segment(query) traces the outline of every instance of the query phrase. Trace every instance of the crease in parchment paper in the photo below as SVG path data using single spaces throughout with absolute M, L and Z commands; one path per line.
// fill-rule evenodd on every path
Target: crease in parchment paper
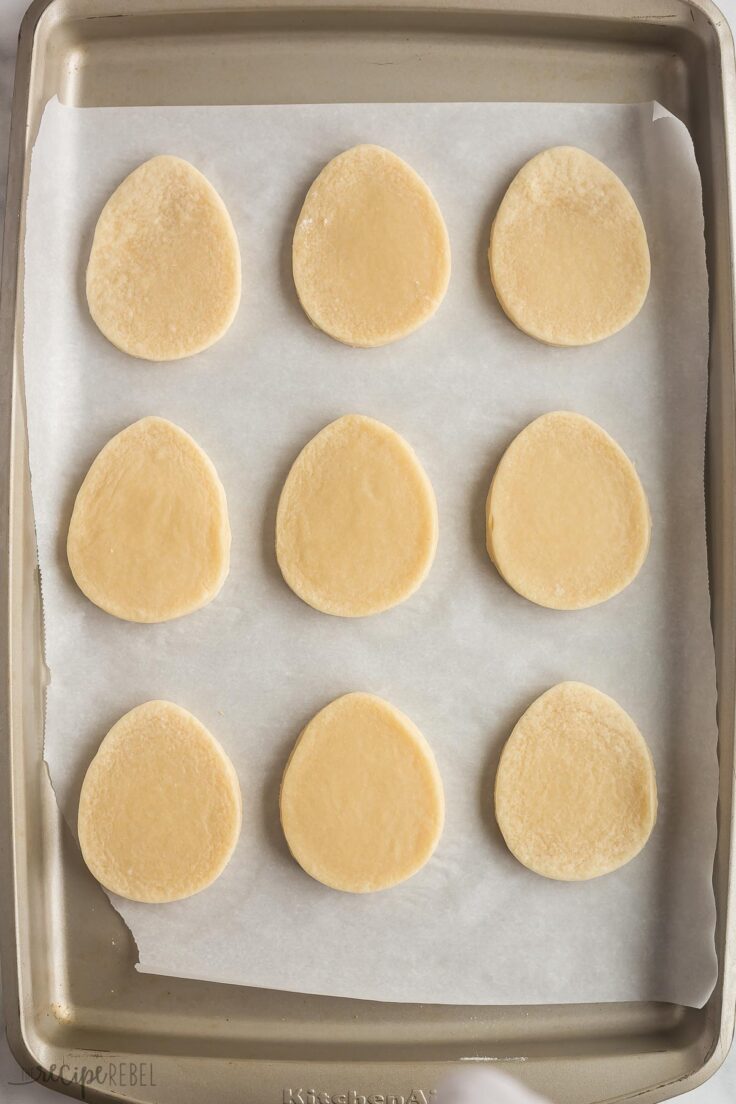
M 155 908 L 111 898 L 138 944 L 142 971 L 376 1000 L 482 1004 L 655 999 L 702 1006 L 715 983 L 713 866 L 717 789 L 714 657 L 709 617 L 703 483 L 708 341 L 707 294 L 700 181 L 689 134 L 674 117 L 653 118 L 653 105 L 499 104 L 383 104 L 77 109 L 49 103 L 33 153 L 27 214 L 24 355 L 33 497 L 44 594 L 48 686 L 45 755 L 63 815 L 73 827 L 82 776 L 103 735 L 124 712 L 150 697 L 172 699 L 195 713 L 221 741 L 238 769 L 244 796 L 244 832 L 231 864 L 213 887 L 188 901 Z M 166 416 L 189 431 L 214 461 L 227 492 L 233 536 L 231 574 L 215 603 L 188 617 L 162 625 L 134 625 L 111 618 L 82 597 L 69 574 L 64 545 L 74 496 L 94 456 L 114 433 L 147 413 Z M 435 750 L 446 790 L 447 824 L 439 849 L 421 873 L 395 889 L 366 897 L 338 894 L 309 879 L 289 856 L 278 821 L 278 786 L 286 758 L 303 724 L 328 700 L 356 688 L 383 695 L 414 720 Z M 351 411 L 387 422 L 413 445 L 435 488 L 441 521 L 434 569 L 416 595 L 392 611 L 365 620 L 329 619 L 301 603 L 281 580 L 273 550 L 276 499 L 291 463 L 306 441 L 329 421 Z M 502 582 L 485 553 L 483 504 L 495 465 L 507 444 L 533 417 L 552 409 L 578 409 L 608 429 L 637 465 L 653 511 L 652 547 L 640 576 L 624 593 L 600 607 L 572 613 L 544 610 L 522 600 Z M 492 784 L 501 747 L 518 717 L 538 694 L 563 678 L 585 681 L 612 695 L 635 719 L 652 749 L 658 773 L 660 820 L 644 853 L 618 873 L 585 884 L 551 883 L 526 871 L 504 849 L 493 818 Z M 551 349 L 519 333 L 502 313 L 491 290 L 486 256 L 491 218 L 511 178 L 529 156 L 556 144 L 578 144 L 619 173 L 641 209 L 652 252 L 652 286 L 641 315 L 620 334 L 586 349 Z M 446 218 L 454 257 L 448 296 L 431 322 L 402 342 L 375 350 L 348 350 L 311 327 L 296 300 L 290 269 L 291 233 L 307 188 L 327 159 L 357 142 L 377 142 L 403 156 L 427 180 Z M 228 335 L 204 354 L 169 365 L 135 361 L 112 347 L 92 325 L 84 299 L 84 272 L 96 218 L 112 190 L 138 163 L 158 153 L 177 153 L 201 169 L 220 192 L 233 218 L 243 255 L 243 302 Z

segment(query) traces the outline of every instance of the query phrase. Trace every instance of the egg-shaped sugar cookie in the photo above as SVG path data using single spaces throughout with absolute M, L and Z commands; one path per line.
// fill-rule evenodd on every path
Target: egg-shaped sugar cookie
M 530 870 L 552 879 L 571 881 L 591 879 L 614 871 L 635 857 L 646 844 L 656 821 L 657 795 L 654 762 L 647 744 L 631 717 L 611 698 L 592 687 L 578 682 L 563 682 L 544 693 L 524 713 L 508 739 L 500 758 L 495 785 L 495 809 L 498 826 L 511 853 Z
M 376 145 L 358 145 L 338 155 L 324 167 L 309 190 L 297 222 L 293 240 L 293 273 L 298 296 L 305 312 L 315 326 L 349 346 L 374 347 L 398 340 L 413 332 L 434 314 L 446 293 L 450 272 L 450 247 L 446 228 L 436 200 L 420 176 L 396 154 Z
M 359 617 L 384 611 L 403 601 L 416 591 L 430 570 L 437 543 L 438 526 L 436 500 L 429 480 L 409 444 L 389 427 L 369 417 L 354 414 L 341 417 L 324 428 L 302 450 L 293 465 L 281 493 L 276 520 L 276 556 L 285 580 L 296 594 L 315 609 L 338 616 Z
M 162 904 L 188 897 L 208 887 L 222 872 L 236 847 L 241 827 L 241 792 L 234 767 L 218 742 L 190 712 L 168 701 L 149 701 L 126 713 L 108 732 L 87 770 L 81 792 L 78 817 L 79 842 L 86 865 L 106 889 L 130 900 Z
M 237 237 L 224 203 L 206 177 L 184 159 L 163 154 L 145 162 L 124 179 L 109 198 L 97 222 L 86 274 L 86 293 L 91 316 L 102 333 L 123 352 L 152 361 L 167 361 L 190 356 L 209 347 L 225 333 L 237 312 L 241 290 L 241 264 Z
M 67 553 L 72 574 L 81 591 L 100 608 L 123 620 L 148 623 L 167 621 L 199 609 L 216 597 L 228 573 L 231 536 L 224 489 L 208 456 L 184 430 L 161 417 L 145 417 L 114 436 L 95 458 L 77 495 L 68 532 Z
M 634 466 L 619 445 L 597 424 L 580 414 L 559 410 L 537 418 L 516 437 L 504 453 L 492 481 L 486 504 L 487 551 L 502 577 L 516 592 L 538 605 L 561 610 L 574 610 L 596 605 L 616 595 L 634 580 L 646 558 L 650 537 L 650 517 L 646 496 Z
M 645 229 L 636 204 L 622 181 L 605 165 L 586 151 L 563 145 L 539 153 L 523 166 L 508 188 L 492 224 L 489 254 L 491 280 L 502 309 L 517 327 L 539 341 L 558 346 L 580 346 L 599 341 L 621 330 L 639 313 L 647 295 L 650 278 L 650 258 Z
M 369 693 L 350 693 L 331 702 L 309 722 L 299 737 L 286 766 L 280 792 L 280 811 L 282 826 L 293 857 L 309 875 L 331 888 L 354 893 L 367 893 L 395 886 L 415 874 L 429 860 L 441 836 L 444 819 L 444 798 L 441 778 L 431 749 L 412 721 L 389 703 Z

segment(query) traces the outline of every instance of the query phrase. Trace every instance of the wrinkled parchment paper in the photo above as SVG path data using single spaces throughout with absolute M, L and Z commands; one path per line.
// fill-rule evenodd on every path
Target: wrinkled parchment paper
M 25 361 L 32 471 L 50 673 L 45 753 L 61 808 L 74 825 L 82 774 L 105 732 L 124 712 L 148 698 L 168 698 L 192 710 L 222 742 L 238 769 L 244 796 L 244 828 L 233 862 L 215 886 L 186 902 L 154 907 L 113 900 L 134 934 L 144 971 L 303 991 L 396 1001 L 504 1003 L 659 999 L 700 1006 L 715 984 L 714 899 L 711 885 L 717 785 L 714 666 L 706 569 L 703 478 L 707 345 L 707 293 L 700 184 L 689 135 L 672 117 L 653 119 L 653 106 L 452 104 L 76 109 L 52 103 L 47 107 L 33 155 L 27 220 Z M 220 597 L 206 609 L 172 623 L 149 627 L 117 621 L 90 604 L 74 586 L 65 560 L 65 537 L 75 493 L 96 452 L 120 429 L 148 413 L 165 416 L 188 430 L 213 459 L 227 492 L 233 533 L 232 568 Z M 276 792 L 288 752 L 306 720 L 335 696 L 360 688 L 384 696 L 414 719 L 434 748 L 446 787 L 447 829 L 431 864 L 403 886 L 367 897 L 339 894 L 313 881 L 290 859 L 279 827 Z M 331 619 L 301 604 L 281 580 L 273 552 L 276 499 L 292 460 L 312 434 L 345 412 L 362 412 L 387 422 L 414 446 L 437 491 L 441 535 L 434 570 L 415 597 L 392 611 L 364 620 Z M 572 614 L 540 609 L 513 594 L 493 569 L 484 549 L 484 499 L 504 446 L 535 416 L 558 407 L 581 411 L 605 427 L 635 461 L 649 497 L 653 520 L 652 551 L 635 585 L 600 607 Z M 500 748 L 517 718 L 539 693 L 564 678 L 586 681 L 616 698 L 637 722 L 654 752 L 662 811 L 645 852 L 622 871 L 586 884 L 553 883 L 526 871 L 506 852 L 493 821 L 492 784 Z M 554 144 L 578 144 L 604 160 L 628 185 L 642 212 L 652 251 L 652 289 L 641 315 L 617 337 L 583 349 L 549 349 L 518 332 L 502 315 L 489 285 L 486 254 L 491 218 L 511 177 L 530 155 Z M 359 141 L 384 144 L 406 159 L 429 183 L 446 218 L 453 248 L 453 274 L 447 298 L 433 321 L 401 343 L 375 350 L 350 350 L 311 328 L 297 303 L 290 274 L 290 236 L 307 187 L 327 159 Z M 110 192 L 140 161 L 164 151 L 189 159 L 211 179 L 231 212 L 243 251 L 242 309 L 226 337 L 202 355 L 166 366 L 137 361 L 112 348 L 90 321 L 84 298 L 84 273 L 95 221 Z

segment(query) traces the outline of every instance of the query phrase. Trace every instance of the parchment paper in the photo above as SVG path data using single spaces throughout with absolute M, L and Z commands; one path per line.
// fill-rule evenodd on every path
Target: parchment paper
M 73 825 L 83 771 L 108 728 L 126 711 L 146 699 L 166 697 L 192 710 L 225 745 L 242 781 L 245 817 L 241 842 L 228 869 L 214 886 L 189 901 L 155 908 L 113 900 L 137 939 L 143 971 L 390 1001 L 508 1003 L 656 999 L 702 1005 L 716 979 L 711 875 L 716 826 L 715 684 L 706 567 L 703 478 L 707 345 L 707 293 L 699 178 L 688 133 L 670 116 L 653 121 L 653 106 L 430 104 L 79 110 L 53 103 L 46 110 L 33 156 L 28 207 L 25 356 L 32 471 L 50 673 L 45 753 L 61 808 Z M 212 606 L 173 623 L 146 627 L 117 621 L 90 604 L 73 585 L 63 552 L 73 498 L 91 461 L 112 434 L 147 413 L 168 417 L 189 431 L 213 459 L 227 491 L 233 534 L 231 577 Z M 440 539 L 434 570 L 415 597 L 392 611 L 362 621 L 326 617 L 301 604 L 280 578 L 273 552 L 275 504 L 290 464 L 307 439 L 335 417 L 354 410 L 384 420 L 412 443 L 432 480 L 439 503 Z M 277 820 L 277 790 L 287 755 L 305 721 L 335 696 L 358 688 L 384 696 L 415 720 L 435 750 L 447 793 L 447 827 L 435 857 L 420 874 L 396 889 L 369 896 L 341 895 L 313 881 L 290 859 Z M 550 612 L 522 600 L 501 581 L 484 552 L 484 498 L 504 446 L 534 417 L 557 407 L 581 411 L 605 427 L 636 462 L 654 518 L 651 553 L 635 585 L 603 606 L 577 613 Z M 584 884 L 553 883 L 526 871 L 504 849 L 492 816 L 492 784 L 500 748 L 520 714 L 539 693 L 564 678 L 586 681 L 617 698 L 643 731 L 656 759 L 661 812 L 644 854 L 618 873 Z M 653 265 L 651 293 L 641 314 L 623 333 L 587 349 L 552 349 L 521 335 L 502 315 L 489 284 L 486 255 L 491 218 L 507 184 L 524 161 L 544 147 L 577 143 L 605 161 L 630 187 L 648 230 Z M 306 188 L 329 157 L 358 142 L 378 142 L 401 154 L 429 182 L 446 218 L 454 252 L 451 288 L 435 319 L 401 343 L 375 350 L 350 350 L 311 328 L 297 303 L 290 274 L 290 237 Z M 205 354 L 166 366 L 136 361 L 114 349 L 91 324 L 84 298 L 84 274 L 94 223 L 111 190 L 142 160 L 164 151 L 191 159 L 217 187 L 232 214 L 243 254 L 244 290 L 241 309 L 228 335 Z

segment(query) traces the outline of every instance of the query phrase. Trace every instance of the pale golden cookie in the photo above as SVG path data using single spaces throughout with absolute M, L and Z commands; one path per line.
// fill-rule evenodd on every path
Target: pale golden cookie
M 648 746 L 632 719 L 613 699 L 583 683 L 565 682 L 552 687 L 531 705 L 516 725 L 503 750 L 496 777 L 495 804 L 497 822 L 510 852 L 527 868 L 548 878 L 570 881 L 589 879 L 614 871 L 636 856 L 647 842 L 655 823 L 657 808 L 655 768 Z
M 500 305 L 514 324 L 532 337 L 551 345 L 578 346 L 593 343 L 618 332 L 637 315 L 645 300 L 650 281 L 650 259 L 645 229 L 639 211 L 624 184 L 606 165 L 581 149 L 565 146 L 548 149 L 526 163 L 509 186 L 492 224 L 489 255 L 491 277 Z
M 77 495 L 66 545 L 71 572 L 83 593 L 106 612 L 125 620 L 148 623 L 166 621 L 197 610 L 212 600 L 221 588 L 229 571 L 230 531 L 225 493 L 211 461 L 188 434 L 172 423 L 157 417 L 145 417 L 114 436 L 96 457 Z
M 486 503 L 487 552 L 506 582 L 521 595 L 542 606 L 568 610 L 586 608 L 611 598 L 634 580 L 646 558 L 650 537 L 650 518 L 646 497 L 634 466 L 616 442 L 598 425 L 580 414 L 562 411 L 545 414 L 531 423 L 513 441 L 500 460 Z
M 293 273 L 299 300 L 313 324 L 341 342 L 352 346 L 375 347 L 400 339 L 418 328 L 434 314 L 446 293 L 450 272 L 450 249 L 447 231 L 439 208 L 426 184 L 411 167 L 390 151 L 374 145 L 360 145 L 343 152 L 328 163 L 311 186 L 298 219 L 293 240 Z
M 84 777 L 79 806 L 78 831 L 83 858 L 92 873 L 109 891 L 132 900 L 159 904 L 186 898 L 209 886 L 222 872 L 234 851 L 241 828 L 241 794 L 235 770 L 221 746 L 201 723 L 184 709 L 168 701 L 150 701 L 126 713 L 104 738 Z
M 441 779 L 432 751 L 415 725 L 389 703 L 368 693 L 351 693 L 336 699 L 318 713 L 303 730 L 291 754 L 284 773 L 280 796 L 281 823 L 292 855 L 310 876 L 333 888 L 358 894 L 392 887 L 416 873 L 430 858 L 443 831 L 444 799 Z
M 414 452 L 402 437 L 384 424 L 362 415 L 347 415 L 323 428 L 302 450 L 289 473 L 279 500 L 276 528 L 276 554 L 284 579 L 300 598 L 322 612 L 347 617 L 363 616 L 383 611 L 405 600 L 419 587 L 429 571 L 435 554 L 438 528 L 436 503 L 432 487 Z
M 119 185 L 105 205 L 97 223 L 86 275 L 86 288 L 90 314 L 101 331 L 119 350 L 154 362 L 188 357 L 210 346 L 225 333 L 237 312 L 241 289 L 241 262 L 236 234 L 223 201 L 207 179 L 189 163 L 174 156 L 157 156 L 138 167 Z

